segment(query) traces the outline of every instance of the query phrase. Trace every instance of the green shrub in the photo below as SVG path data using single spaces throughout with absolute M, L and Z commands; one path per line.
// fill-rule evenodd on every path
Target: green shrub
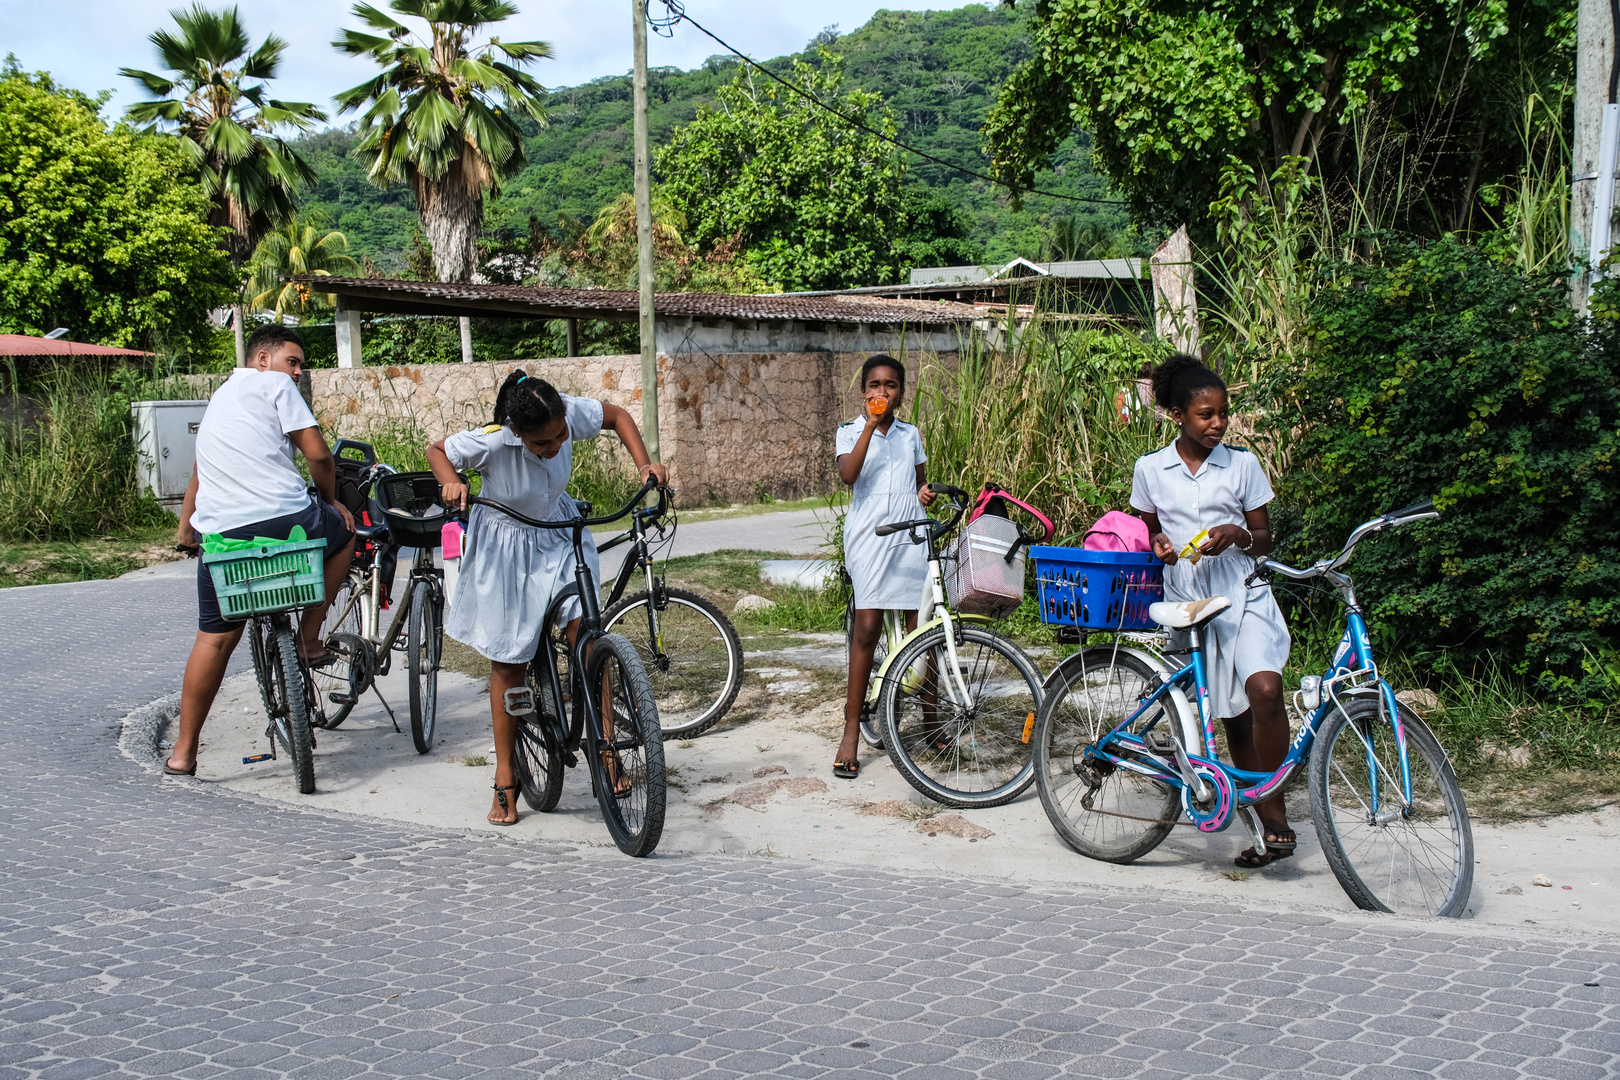
M 1331 264 L 1311 310 L 1311 348 L 1293 409 L 1280 416 L 1283 430 L 1305 432 L 1282 492 L 1298 517 L 1287 557 L 1302 559 L 1335 551 L 1358 522 L 1421 499 L 1434 498 L 1442 518 L 1368 540 L 1351 566 L 1362 602 L 1381 632 L 1410 655 L 1466 669 L 1496 652 L 1515 672 L 1538 679 L 1565 698 L 1601 696 L 1610 689 L 1602 662 L 1612 661 L 1620 609 L 1620 487 L 1613 469 L 1620 448 L 1620 353 L 1610 332 L 1587 334 L 1575 321 L 1559 274 L 1529 274 L 1492 262 L 1483 252 L 1450 240 L 1424 245 L 1385 240 L 1379 265 Z

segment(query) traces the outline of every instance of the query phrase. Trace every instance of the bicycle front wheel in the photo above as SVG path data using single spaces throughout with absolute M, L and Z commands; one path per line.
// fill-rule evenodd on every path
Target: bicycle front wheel
M 409 596 L 410 610 L 408 615 L 406 652 L 412 737 L 419 755 L 431 751 L 435 737 L 437 679 L 442 647 L 442 613 L 438 596 L 428 581 L 418 580 L 412 585 Z
M 662 737 L 653 690 L 638 653 L 628 640 L 617 634 L 599 637 L 592 646 L 585 674 L 599 710 L 588 727 L 589 761 L 596 793 L 609 831 L 620 850 L 636 858 L 650 854 L 657 847 L 664 826 L 666 806 L 666 778 Z
M 959 626 L 953 675 L 950 644 L 942 626 L 926 632 L 901 649 L 887 671 L 881 704 L 884 744 L 896 768 L 916 789 L 939 803 L 959 809 L 1007 804 L 1029 787 L 1033 774 L 1028 735 L 1042 700 L 1041 680 L 1032 662 L 1013 642 L 979 626 Z
M 1085 763 L 1082 752 L 1120 725 L 1150 696 L 1162 678 L 1137 657 L 1102 648 L 1084 650 L 1064 660 L 1039 712 L 1035 727 L 1035 782 L 1043 808 L 1060 838 L 1077 853 L 1102 861 L 1128 863 L 1142 857 L 1162 843 L 1182 815 L 1180 790 L 1111 764 Z M 1180 710 L 1166 694 L 1125 730 L 1138 735 L 1152 725 L 1188 740 L 1189 718 L 1179 716 Z
M 290 758 L 300 794 L 312 794 L 315 790 L 313 759 L 313 740 L 307 703 L 304 673 L 296 652 L 296 633 L 289 618 L 254 617 L 249 626 L 256 672 L 273 736 Z
M 657 642 L 653 641 L 649 622 L 650 596 L 645 590 L 624 598 L 603 615 L 603 629 L 625 636 L 639 651 L 652 686 L 662 732 L 665 736 L 694 737 L 710 728 L 726 714 L 740 691 L 743 674 L 743 657 L 740 639 L 726 616 L 708 600 L 682 589 L 666 589 L 667 604 L 656 611 L 658 625 Z
M 1309 791 L 1315 827 L 1331 868 L 1353 902 L 1361 909 L 1411 915 L 1458 917 L 1464 913 L 1471 892 L 1474 861 L 1472 834 L 1462 794 L 1442 747 L 1425 723 L 1405 706 L 1398 706 L 1405 733 L 1412 799 L 1405 801 L 1394 728 L 1376 698 L 1359 697 L 1328 713 L 1310 754 Z

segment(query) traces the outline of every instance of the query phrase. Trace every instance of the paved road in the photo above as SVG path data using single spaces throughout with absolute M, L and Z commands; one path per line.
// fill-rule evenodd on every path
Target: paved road
M 176 687 L 191 631 L 190 591 L 182 576 L 1 591 L 0 733 L 0 1077 L 442 1077 L 961 1077 L 1396 1076 L 1589 1078 L 1612 1076 L 1620 1048 L 1620 951 L 1611 937 L 1585 942 L 1440 924 L 1279 913 L 1128 892 L 1071 892 L 720 856 L 625 859 L 612 850 L 512 842 L 299 812 L 156 776 L 119 754 L 119 718 Z

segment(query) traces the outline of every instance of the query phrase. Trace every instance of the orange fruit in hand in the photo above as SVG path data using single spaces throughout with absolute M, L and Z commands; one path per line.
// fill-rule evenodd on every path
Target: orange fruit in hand
M 885 399 L 880 398 L 872 400 L 867 405 L 872 416 L 881 416 L 886 412 L 888 403 Z

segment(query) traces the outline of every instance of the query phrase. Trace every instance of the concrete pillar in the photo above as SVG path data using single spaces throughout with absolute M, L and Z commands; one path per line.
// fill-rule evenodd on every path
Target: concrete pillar
M 473 363 L 472 340 L 470 326 L 470 317 L 464 316 L 459 318 L 460 341 L 461 345 L 462 363 Z
M 565 320 L 566 326 L 566 357 L 578 357 L 578 318 L 568 318 Z
M 363 366 L 361 333 L 361 312 L 345 308 L 340 299 L 334 318 L 337 360 L 338 368 L 356 368 Z
M 1577 56 L 1571 168 L 1573 177 L 1570 222 L 1571 254 L 1578 260 L 1589 256 L 1593 237 L 1593 218 L 1604 106 L 1616 99 L 1615 27 L 1609 0 L 1579 0 L 1577 11 Z M 1584 315 L 1586 308 L 1587 276 L 1582 272 L 1574 282 L 1573 297 L 1576 310 Z

